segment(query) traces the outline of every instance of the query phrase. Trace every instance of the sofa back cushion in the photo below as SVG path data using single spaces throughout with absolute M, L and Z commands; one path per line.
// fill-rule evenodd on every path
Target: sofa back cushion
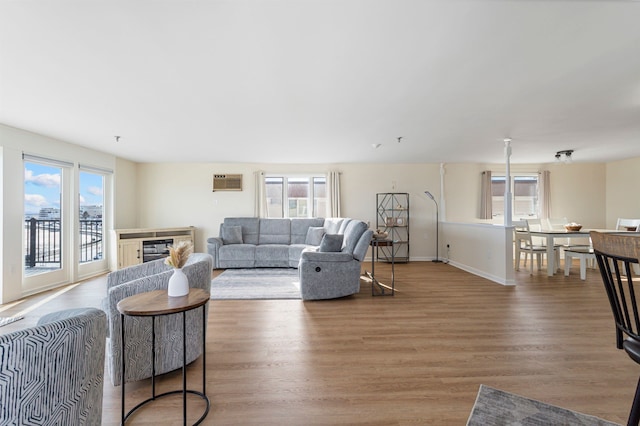
M 261 218 L 259 225 L 259 244 L 290 244 L 291 238 L 291 219 L 285 218 Z
M 339 232 L 342 222 L 343 224 L 344 219 L 342 218 L 326 218 L 324 219 L 324 223 L 323 225 L 325 229 L 325 233 L 330 234 L 336 234 L 341 232 Z
M 245 244 L 258 244 L 259 219 L 251 217 L 232 217 L 230 218 L 225 218 L 223 225 L 232 226 L 241 226 L 242 230 L 242 242 Z M 222 232 L 220 235 L 222 236 Z
M 319 227 L 323 226 L 324 222 L 324 218 L 291 218 L 291 244 L 309 244 L 306 241 L 308 230 L 311 227 Z
M 365 257 L 371 242 L 373 231 L 368 228 L 361 236 L 353 251 L 353 257 L 357 260 L 361 262 L 363 261 Z
M 222 224 L 220 235 L 222 239 L 224 244 L 228 245 L 229 244 L 242 244 L 243 242 L 242 231 L 242 227 L 239 225 L 228 225 Z
M 362 235 L 367 229 L 367 224 L 359 220 L 350 220 L 346 226 L 344 233 L 344 239 L 342 247 L 342 252 L 353 254 L 355 248 Z

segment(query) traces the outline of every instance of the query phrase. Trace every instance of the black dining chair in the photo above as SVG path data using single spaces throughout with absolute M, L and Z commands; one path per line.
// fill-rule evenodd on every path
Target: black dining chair
M 630 358 L 640 365 L 640 315 L 636 293 L 640 288 L 635 287 L 640 281 L 637 277 L 634 284 L 632 269 L 633 265 L 639 263 L 640 249 L 640 236 L 600 233 L 593 230 L 590 234 L 594 252 L 612 310 L 616 327 L 616 344 L 618 349 L 624 349 Z M 633 402 L 627 425 L 638 426 L 640 419 L 640 379 L 637 385 Z

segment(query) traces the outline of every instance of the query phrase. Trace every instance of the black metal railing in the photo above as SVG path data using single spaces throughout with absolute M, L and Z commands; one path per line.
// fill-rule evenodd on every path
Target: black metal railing
M 59 219 L 38 219 L 32 218 L 25 221 L 25 234 L 26 242 L 25 267 L 47 266 L 45 265 L 56 264 L 61 265 L 61 250 L 62 246 L 61 229 L 61 223 Z M 103 252 L 102 247 L 102 219 L 93 220 L 80 220 L 79 224 L 80 244 L 80 263 L 102 259 Z
M 82 263 L 102 259 L 103 252 L 102 247 L 102 237 L 103 233 L 102 226 L 102 222 L 101 218 L 96 220 L 80 220 L 79 225 L 79 232 L 81 240 L 80 245 L 80 262 Z

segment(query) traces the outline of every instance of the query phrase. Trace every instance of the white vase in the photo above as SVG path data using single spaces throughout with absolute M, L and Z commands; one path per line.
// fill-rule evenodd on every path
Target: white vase
M 175 268 L 173 273 L 169 280 L 168 287 L 168 296 L 173 297 L 178 297 L 187 295 L 189 293 L 189 289 L 188 278 L 184 273 L 181 268 Z

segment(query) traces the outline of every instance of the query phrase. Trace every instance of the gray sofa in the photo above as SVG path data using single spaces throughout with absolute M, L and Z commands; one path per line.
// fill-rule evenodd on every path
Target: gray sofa
M 366 223 L 359 220 L 347 218 L 249 218 L 235 217 L 225 219 L 221 225 L 219 237 L 212 237 L 207 240 L 207 252 L 213 257 L 215 268 L 299 268 L 301 297 L 305 300 L 338 298 L 359 292 L 361 263 L 366 255 L 372 235 Z
M 107 277 L 107 296 L 103 302 L 103 309 L 107 313 L 108 323 L 107 350 L 107 370 L 114 386 L 121 385 L 121 363 L 122 355 L 121 332 L 121 318 L 116 304 L 121 300 L 134 294 L 167 288 L 169 279 L 173 273 L 173 268 L 165 264 L 163 258 L 111 272 Z M 126 316 L 125 320 L 126 350 L 126 383 L 151 377 L 152 373 L 151 350 L 151 341 L 152 333 L 150 319 L 146 317 L 134 317 Z M 182 314 L 172 314 L 157 318 L 155 328 L 156 342 L 164 342 L 156 345 L 156 374 L 162 374 L 182 367 Z M 211 284 L 212 257 L 205 253 L 192 253 L 182 271 L 188 276 L 190 288 L 201 288 L 210 292 Z M 192 362 L 202 354 L 202 314 L 200 309 L 186 312 L 187 330 L 187 363 Z

